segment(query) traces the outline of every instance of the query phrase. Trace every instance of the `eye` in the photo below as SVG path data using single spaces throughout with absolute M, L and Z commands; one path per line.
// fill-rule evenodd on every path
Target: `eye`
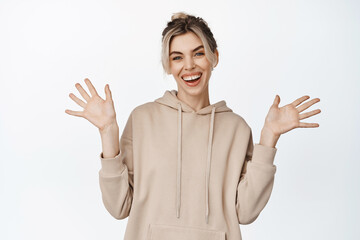
M 195 55 L 200 56 L 205 54 L 202 52 L 197 52 Z
M 179 56 L 177 56 L 172 59 L 173 60 L 178 60 L 182 57 Z

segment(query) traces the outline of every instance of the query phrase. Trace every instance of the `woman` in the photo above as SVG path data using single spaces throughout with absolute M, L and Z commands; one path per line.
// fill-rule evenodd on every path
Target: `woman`
M 172 75 L 177 83 L 178 90 L 165 91 L 163 96 L 153 101 L 138 106 L 131 112 L 119 142 L 119 130 L 109 85 L 105 86 L 106 100 L 101 99 L 89 79 L 85 80 L 92 97 L 77 83 L 76 86 L 86 103 L 72 94 L 69 96 L 85 110 L 82 112 L 66 110 L 68 114 L 85 118 L 98 127 L 101 135 L 103 151 L 100 156 L 102 166 L 99 172 L 99 180 L 104 206 L 115 219 L 123 219 L 129 216 L 124 240 L 176 240 L 181 239 L 196 240 L 241 240 L 239 224 L 250 224 L 256 219 L 269 200 L 273 186 L 276 167 L 273 163 L 277 148 L 275 147 L 280 135 L 298 127 L 319 127 L 317 123 L 303 123 L 298 121 L 320 113 L 319 109 L 305 113 L 300 113 L 320 100 L 317 98 L 303 104 L 310 96 L 304 96 L 291 103 L 279 108 L 280 97 L 277 95 L 266 117 L 259 144 L 253 144 L 251 129 L 244 119 L 229 108 L 224 100 L 210 105 L 209 98 L 208 85 L 212 70 L 217 64 L 219 55 L 216 43 L 207 24 L 203 19 L 182 13 L 175 13 L 163 32 L 162 61 L 165 72 Z

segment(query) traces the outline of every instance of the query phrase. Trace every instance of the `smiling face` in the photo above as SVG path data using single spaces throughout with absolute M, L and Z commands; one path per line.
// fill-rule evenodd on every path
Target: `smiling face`
M 212 67 L 205 55 L 205 50 L 201 40 L 194 32 L 187 32 L 187 33 L 176 36 L 172 39 L 170 46 L 169 55 L 170 72 L 173 76 L 177 83 L 178 89 L 178 95 L 189 97 L 193 97 L 208 96 L 208 83 L 211 75 Z

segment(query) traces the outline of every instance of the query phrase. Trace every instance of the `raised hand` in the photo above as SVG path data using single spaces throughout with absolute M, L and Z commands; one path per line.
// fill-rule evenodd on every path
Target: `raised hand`
M 277 94 L 270 109 L 266 117 L 264 127 L 265 130 L 271 132 L 274 136 L 278 137 L 282 134 L 287 132 L 295 128 L 310 128 L 319 127 L 319 123 L 312 123 L 300 122 L 300 120 L 308 118 L 321 112 L 321 110 L 319 109 L 304 113 L 300 113 L 314 104 L 321 100 L 318 98 L 313 99 L 310 101 L 303 103 L 306 100 L 310 98 L 310 97 L 306 95 L 297 99 L 291 103 L 279 108 L 280 98 Z
M 300 122 L 300 120 L 310 117 L 317 114 L 322 110 L 318 109 L 312 111 L 300 114 L 300 113 L 314 104 L 320 101 L 319 97 L 312 100 L 301 105 L 300 104 L 306 100 L 310 98 L 310 97 L 306 95 L 297 99 L 291 103 L 279 108 L 280 98 L 277 94 L 273 103 L 270 108 L 265 120 L 264 126 L 261 132 L 260 143 L 262 145 L 273 147 L 275 146 L 281 134 L 285 133 L 295 128 L 310 128 L 319 127 L 319 124 L 313 123 Z
M 91 94 L 91 98 L 88 94 L 78 82 L 75 85 L 81 95 L 86 101 L 86 103 L 71 93 L 69 94 L 70 98 L 76 102 L 80 106 L 85 110 L 81 111 L 74 111 L 66 109 L 65 111 L 67 114 L 79 117 L 83 117 L 89 121 L 94 125 L 101 131 L 105 129 L 106 127 L 116 123 L 116 115 L 112 98 L 111 92 L 107 83 L 105 87 L 106 99 L 104 100 L 99 96 L 96 90 L 89 79 L 85 78 L 87 79 L 84 80 Z

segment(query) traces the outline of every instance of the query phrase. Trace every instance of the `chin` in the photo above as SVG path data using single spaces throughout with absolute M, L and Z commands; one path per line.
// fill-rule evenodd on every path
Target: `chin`
M 200 80 L 198 84 L 194 86 L 189 86 L 183 78 L 183 74 L 181 73 L 182 74 L 173 75 L 177 83 L 178 88 L 178 92 L 182 92 L 182 94 L 185 94 L 189 96 L 200 96 L 204 94 L 204 92 L 208 91 L 208 84 L 210 76 L 208 72 L 200 70 L 201 71 L 193 71 L 195 72 L 199 72 L 201 75 Z

